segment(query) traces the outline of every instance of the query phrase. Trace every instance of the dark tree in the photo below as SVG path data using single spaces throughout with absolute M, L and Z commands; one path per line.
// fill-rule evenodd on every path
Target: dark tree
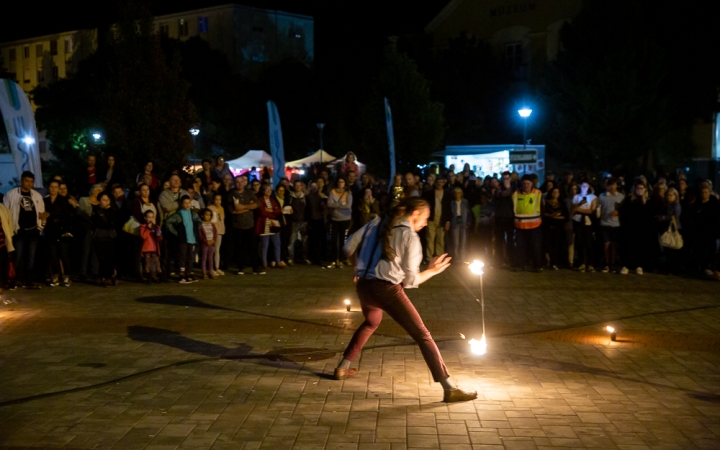
M 546 109 L 543 126 L 548 143 L 561 160 L 579 167 L 592 170 L 611 170 L 621 167 L 633 170 L 641 167 L 646 170 L 659 161 L 681 158 L 692 151 L 689 125 L 672 120 L 670 92 L 667 88 L 668 64 L 666 53 L 656 38 L 659 31 L 647 17 L 647 11 L 637 2 L 627 2 L 616 0 L 592 0 L 585 3 L 585 7 L 571 25 L 566 25 L 561 34 L 563 50 L 555 61 L 547 68 L 541 88 Z
M 388 98 L 392 111 L 397 169 L 401 171 L 412 169 L 418 164 L 427 163 L 431 158 L 432 153 L 441 149 L 444 136 L 443 104 L 431 100 L 429 81 L 419 73 L 416 63 L 407 55 L 396 50 L 395 45 L 391 44 L 386 47 L 384 65 L 374 83 L 372 94 L 367 100 L 362 111 L 360 136 L 361 148 L 365 160 L 372 165 L 377 174 L 384 177 L 389 175 L 389 158 L 384 109 L 384 97 Z
M 119 154 L 121 160 L 131 165 L 137 170 L 148 160 L 154 161 L 160 172 L 181 168 L 194 148 L 189 130 L 196 122 L 193 106 L 187 99 L 188 83 L 180 78 L 180 56 L 178 51 L 166 57 L 162 50 L 160 38 L 153 30 L 153 17 L 145 4 L 131 4 L 125 6 L 115 32 L 109 38 L 108 50 L 113 56 L 110 60 L 110 77 L 100 95 L 100 117 L 104 124 L 107 137 L 108 151 Z

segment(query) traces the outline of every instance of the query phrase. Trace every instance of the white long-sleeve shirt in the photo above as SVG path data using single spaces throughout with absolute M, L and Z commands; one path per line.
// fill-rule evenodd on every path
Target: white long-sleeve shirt
M 381 220 L 376 218 L 355 232 L 347 241 L 343 250 L 349 255 L 354 253 L 358 247 L 362 243 L 356 267 L 356 275 L 361 278 L 385 280 L 394 284 L 402 284 L 407 289 L 418 287 L 418 282 L 419 267 L 422 260 L 422 248 L 420 240 L 417 234 L 406 219 L 400 220 L 395 224 L 390 244 L 396 255 L 391 261 L 382 257 L 382 245 L 380 233 Z

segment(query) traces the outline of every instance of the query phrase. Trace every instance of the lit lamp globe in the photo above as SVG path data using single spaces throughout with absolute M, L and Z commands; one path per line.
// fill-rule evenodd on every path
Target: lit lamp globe
M 345 299 L 344 302 L 344 304 L 346 305 L 346 309 L 349 313 L 351 310 L 351 301 L 349 299 Z
M 526 108 L 526 107 L 519 110 L 518 109 L 518 113 L 522 118 L 526 118 L 530 116 L 532 112 L 532 109 Z
M 487 350 L 487 344 L 485 334 L 483 333 L 480 341 L 473 339 L 470 340 L 469 343 L 471 347 L 471 353 L 478 355 L 482 355 L 486 354 Z
M 478 260 L 474 260 L 469 266 L 469 268 L 473 274 L 477 275 L 481 275 L 485 272 L 483 271 L 484 263 Z

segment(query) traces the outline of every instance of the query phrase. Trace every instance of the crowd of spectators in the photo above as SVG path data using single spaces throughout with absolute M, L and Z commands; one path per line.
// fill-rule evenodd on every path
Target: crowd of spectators
M 342 249 L 347 236 L 407 197 L 423 197 L 431 204 L 428 225 L 421 233 L 425 262 L 447 251 L 459 263 L 478 257 L 490 265 L 516 270 L 573 269 L 580 271 L 643 275 L 645 271 L 719 279 L 720 202 L 709 180 L 697 180 L 692 187 L 682 173 L 649 181 L 643 175 L 626 183 L 623 177 L 592 178 L 582 174 L 546 175 L 541 185 L 537 176 L 506 172 L 478 178 L 467 165 L 455 173 L 454 166 L 421 176 L 413 173 L 395 174 L 390 183 L 375 179 L 368 171 L 361 174 L 352 152 L 336 171 L 321 166 L 311 179 L 285 178 L 273 187 L 268 171 L 255 170 L 235 177 L 223 158 L 202 160 L 202 168 L 193 174 L 177 171 L 164 178 L 157 176 L 152 162 L 147 162 L 131 186 L 120 184 L 124 177 L 111 155 L 100 168 L 96 156 L 88 156 L 87 183 L 70 190 L 60 175 L 52 178 L 43 189 L 35 189 L 34 174 L 23 172 L 19 186 L 8 191 L 0 208 L 0 287 L 40 288 L 40 280 L 50 287 L 71 285 L 72 280 L 91 281 L 106 287 L 117 285 L 119 278 L 149 283 L 176 281 L 184 284 L 234 273 L 264 275 L 270 269 L 285 269 L 295 264 L 317 265 L 325 269 L 342 268 L 348 263 Z

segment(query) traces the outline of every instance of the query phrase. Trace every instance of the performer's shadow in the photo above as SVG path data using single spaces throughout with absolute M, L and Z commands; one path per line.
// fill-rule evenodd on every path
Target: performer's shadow
M 327 349 L 305 348 L 294 348 L 276 349 L 263 354 L 251 354 L 252 347 L 244 343 L 240 344 L 236 347 L 231 348 L 190 338 L 172 330 L 143 326 L 128 326 L 127 332 L 128 337 L 134 341 L 160 344 L 187 352 L 217 359 L 246 361 L 265 366 L 270 366 L 290 370 L 308 372 L 322 378 L 333 378 L 329 375 L 319 373 L 299 362 L 316 361 L 335 357 L 335 352 Z

